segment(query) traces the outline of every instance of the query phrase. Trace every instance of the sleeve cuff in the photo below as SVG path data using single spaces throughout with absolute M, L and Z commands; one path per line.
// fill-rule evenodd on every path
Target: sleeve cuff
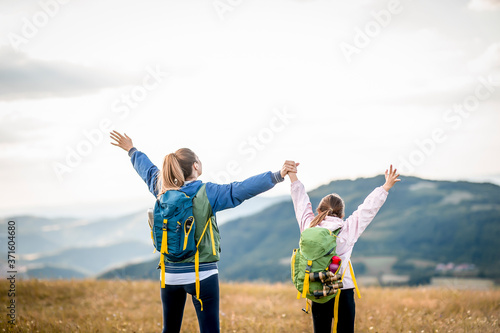
M 131 156 L 138 150 L 134 147 L 132 148 L 128 151 L 128 153 L 129 157 L 133 157 Z
M 389 192 L 386 190 L 385 189 L 383 186 L 379 186 L 381 187 L 378 187 L 381 192 L 387 195 Z
M 272 180 L 274 184 L 278 184 L 277 183 L 285 181 L 284 180 L 284 179 L 281 175 L 280 171 L 278 171 L 273 173 L 272 174 Z

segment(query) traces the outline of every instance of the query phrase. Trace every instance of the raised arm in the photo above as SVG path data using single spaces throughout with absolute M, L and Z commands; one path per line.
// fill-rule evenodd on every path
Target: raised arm
M 127 136 L 126 134 L 122 135 L 116 131 L 110 132 L 110 137 L 115 141 L 110 143 L 127 151 L 131 160 L 133 166 L 136 171 L 143 180 L 147 185 L 150 192 L 156 197 L 158 192 L 157 193 L 156 185 L 157 177 L 159 169 L 153 164 L 145 154 L 137 150 L 133 145 L 132 139 Z
M 314 219 L 314 215 L 310 201 L 310 199 L 306 192 L 304 185 L 298 180 L 296 173 L 289 173 L 290 180 L 292 181 L 291 188 L 291 194 L 295 212 L 296 218 L 301 232 L 310 226 L 310 222 Z
M 389 191 L 395 183 L 400 181 L 396 168 L 394 172 L 391 164 L 390 170 L 386 170 L 385 175 L 386 181 L 384 185 L 379 187 L 372 191 L 364 201 L 353 214 L 346 219 L 343 229 L 339 237 L 344 238 L 347 245 L 352 247 L 357 240 L 374 218 L 386 200 Z
M 235 182 L 228 184 L 221 185 L 212 183 L 207 183 L 206 188 L 208 198 L 214 212 L 236 207 L 244 201 L 268 190 L 275 186 L 278 182 L 282 182 L 286 174 L 291 171 L 296 171 L 295 163 L 291 161 L 286 161 L 281 170 L 273 173 L 269 171 L 249 178 L 241 182 Z

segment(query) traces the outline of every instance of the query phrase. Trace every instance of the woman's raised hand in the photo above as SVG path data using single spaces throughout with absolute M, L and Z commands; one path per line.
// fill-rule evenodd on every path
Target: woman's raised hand
M 400 181 L 402 180 L 397 178 L 401 175 L 399 174 L 397 174 L 397 169 L 394 169 L 393 171 L 393 167 L 394 166 L 390 165 L 390 169 L 385 171 L 385 177 L 386 181 L 383 187 L 386 191 L 388 191 L 393 187 L 395 183 Z
M 123 135 L 116 131 L 112 131 L 114 132 L 110 132 L 110 138 L 114 140 L 115 141 L 110 143 L 123 149 L 128 152 L 133 146 L 132 139 L 128 137 L 124 132 L 124 135 Z

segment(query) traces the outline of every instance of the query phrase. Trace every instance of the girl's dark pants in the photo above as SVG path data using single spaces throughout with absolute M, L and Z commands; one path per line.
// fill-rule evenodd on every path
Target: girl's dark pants
M 195 283 L 184 285 L 167 285 L 161 289 L 161 297 L 163 308 L 163 333 L 176 333 L 180 332 L 182 322 L 185 303 L 187 294 L 192 295 L 192 301 L 195 308 L 201 333 L 220 333 L 219 320 L 219 288 L 218 273 L 200 281 L 200 298 L 203 303 L 203 311 L 201 311 L 201 306 L 196 297 L 196 292 Z
M 354 333 L 355 312 L 354 289 L 346 289 L 341 291 L 339 298 L 337 333 Z M 332 322 L 334 314 L 334 310 L 335 298 L 333 298 L 325 303 L 320 303 L 312 302 L 312 308 L 311 306 L 313 320 L 314 332 L 317 333 L 327 333 L 332 331 Z

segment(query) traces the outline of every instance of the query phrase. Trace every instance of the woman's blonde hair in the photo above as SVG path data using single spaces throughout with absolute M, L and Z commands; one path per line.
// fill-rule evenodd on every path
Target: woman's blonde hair
M 309 227 L 314 227 L 321 223 L 327 216 L 332 216 L 340 218 L 343 218 L 344 214 L 344 206 L 345 208 L 344 202 L 339 195 L 334 193 L 326 196 L 321 200 L 317 208 L 318 215 L 312 220 Z
M 171 153 L 165 156 L 163 163 L 163 167 L 159 174 L 157 179 L 158 197 L 160 196 L 169 190 L 178 190 L 184 185 L 186 180 L 193 173 L 193 163 L 198 162 L 198 158 L 194 152 L 187 148 L 182 148 L 173 153 Z

